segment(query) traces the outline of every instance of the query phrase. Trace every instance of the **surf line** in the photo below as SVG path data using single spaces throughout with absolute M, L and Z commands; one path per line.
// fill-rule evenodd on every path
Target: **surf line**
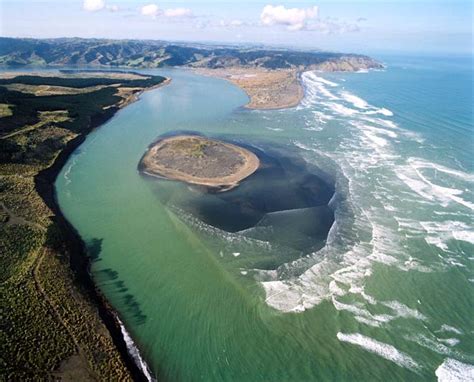
M 142 372 L 146 378 L 148 382 L 158 382 L 152 375 L 150 369 L 148 365 L 143 358 L 137 346 L 128 332 L 125 327 L 122 321 L 117 317 L 116 317 L 121 329 L 122 335 L 126 344 L 127 350 L 130 356 L 134 361 L 137 366 Z

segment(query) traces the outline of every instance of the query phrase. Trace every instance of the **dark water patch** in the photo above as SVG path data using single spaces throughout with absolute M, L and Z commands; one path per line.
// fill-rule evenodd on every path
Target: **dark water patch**
M 194 216 L 204 223 L 227 232 L 239 233 L 245 236 L 274 243 L 301 251 L 315 251 L 323 246 L 334 220 L 333 211 L 328 205 L 334 193 L 334 186 L 329 177 L 318 169 L 310 165 L 295 153 L 286 147 L 260 142 L 258 148 L 245 142 L 218 137 L 218 139 L 241 146 L 255 153 L 261 162 L 260 168 L 253 174 L 242 181 L 238 187 L 226 192 L 220 192 L 204 187 L 198 187 L 163 179 L 152 179 L 157 185 L 157 193 L 162 203 L 176 207 Z M 167 136 L 182 134 L 176 132 Z
M 91 261 L 94 262 L 100 261 L 100 255 L 102 248 L 103 239 L 95 238 L 94 238 L 90 240 L 86 242 L 85 241 L 86 252 Z
M 133 294 L 129 293 L 129 289 L 126 285 L 124 281 L 119 279 L 119 273 L 111 268 L 105 268 L 97 271 L 98 278 L 100 279 L 102 286 L 107 285 L 107 289 L 120 296 L 122 306 L 121 310 L 126 311 L 136 325 L 140 325 L 145 323 L 148 317 L 143 312 L 138 302 Z

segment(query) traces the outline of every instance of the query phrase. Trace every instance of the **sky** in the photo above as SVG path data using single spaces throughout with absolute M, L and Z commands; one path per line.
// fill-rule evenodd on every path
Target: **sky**
M 385 52 L 442 53 L 473 54 L 473 8 L 471 0 L 364 0 L 340 1 L 336 0 L 308 1 L 272 1 L 190 0 L 186 1 L 76 0 L 0 0 L 0 35 L 6 37 L 32 37 L 39 38 L 72 37 L 132 39 L 147 39 L 177 41 L 234 43 L 253 43 L 309 49 L 319 49 L 362 53 Z

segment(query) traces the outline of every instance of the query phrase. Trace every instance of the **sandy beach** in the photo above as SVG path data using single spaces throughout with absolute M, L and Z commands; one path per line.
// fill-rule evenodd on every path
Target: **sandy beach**
M 225 79 L 231 82 L 245 91 L 250 99 L 246 107 L 250 109 L 259 109 L 264 110 L 290 108 L 298 105 L 304 96 L 304 91 L 298 77 L 298 71 L 295 69 L 286 69 L 272 70 L 260 68 L 231 68 L 213 69 L 197 68 L 195 72 L 205 75 Z

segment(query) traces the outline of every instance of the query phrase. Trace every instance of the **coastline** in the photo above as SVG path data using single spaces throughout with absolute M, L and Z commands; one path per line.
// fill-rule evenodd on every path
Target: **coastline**
M 295 107 L 300 103 L 304 96 L 304 89 L 300 79 L 300 71 L 296 69 L 277 69 L 273 70 L 258 68 L 222 68 L 217 69 L 199 68 L 190 68 L 196 73 L 201 75 L 223 79 L 228 81 L 240 88 L 248 95 L 250 101 L 243 107 L 253 110 L 275 110 Z
M 143 90 L 128 99 L 118 107 L 114 106 L 106 110 L 106 114 L 100 118 L 91 120 L 88 130 L 66 143 L 66 147 L 58 155 L 51 166 L 39 172 L 34 178 L 35 190 L 44 202 L 54 214 L 51 218 L 60 228 L 69 259 L 69 264 L 75 275 L 75 280 L 85 294 L 97 308 L 99 317 L 109 332 L 113 342 L 134 381 L 149 381 L 147 374 L 137 362 L 135 357 L 130 351 L 123 331 L 124 326 L 121 321 L 118 314 L 95 284 L 90 272 L 91 260 L 87 253 L 85 243 L 77 231 L 62 213 L 58 203 L 54 184 L 60 172 L 73 152 L 81 145 L 92 131 L 106 123 L 120 110 L 139 99 L 143 92 L 161 87 L 170 83 L 172 79 L 168 78 L 166 80 L 155 86 Z

